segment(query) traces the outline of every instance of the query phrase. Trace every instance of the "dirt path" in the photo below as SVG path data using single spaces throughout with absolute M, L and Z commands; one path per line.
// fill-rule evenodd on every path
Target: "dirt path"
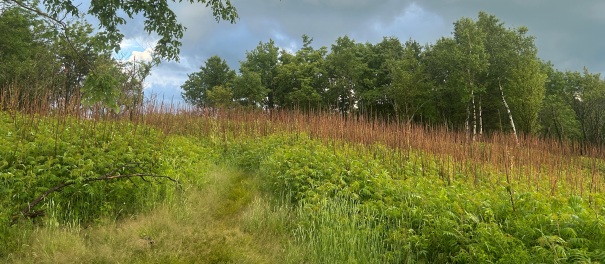
M 182 199 L 159 207 L 145 214 L 115 223 L 94 225 L 88 228 L 42 228 L 34 233 L 33 240 L 23 251 L 11 257 L 11 262 L 22 263 L 261 263 L 300 263 L 297 252 L 289 242 L 286 227 L 288 220 L 287 210 L 271 206 L 258 190 L 258 183 L 253 177 L 231 169 L 219 167 L 207 175 L 206 182 L 201 189 L 190 188 L 184 192 Z

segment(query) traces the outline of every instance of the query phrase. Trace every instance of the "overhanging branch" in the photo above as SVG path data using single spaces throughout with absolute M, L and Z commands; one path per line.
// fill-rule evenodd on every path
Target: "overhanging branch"
M 165 179 L 174 182 L 180 189 L 181 183 L 177 180 L 171 177 L 163 175 L 150 174 L 144 173 L 139 173 L 119 175 L 113 175 L 118 169 L 116 169 L 109 174 L 104 176 L 93 178 L 87 178 L 80 182 L 77 182 L 72 180 L 64 182 L 49 189 L 37 197 L 33 200 L 23 209 L 18 213 L 13 216 L 13 225 L 21 215 L 27 218 L 34 218 L 42 215 L 45 213 L 35 210 L 35 207 L 51 194 L 59 191 L 69 186 L 76 184 L 81 184 L 94 182 L 101 181 L 124 179 L 140 178 L 147 182 L 147 178 Z M 128 167 L 130 165 L 125 165 L 120 168 Z
M 36 7 L 29 6 L 18 0 L 6 0 L 13 3 L 24 9 L 34 13 L 40 16 L 50 20 L 54 23 L 59 25 L 60 26 L 65 30 L 67 29 L 67 25 L 61 20 L 51 16 L 47 13 L 43 11 Z

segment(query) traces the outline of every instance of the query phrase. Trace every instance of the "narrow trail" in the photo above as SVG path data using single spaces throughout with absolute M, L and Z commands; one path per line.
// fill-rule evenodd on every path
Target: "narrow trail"
M 260 192 L 255 178 L 238 171 L 223 167 L 216 167 L 206 176 L 203 187 L 186 189 L 181 198 L 174 202 L 160 206 L 150 212 L 117 222 L 96 224 L 87 228 L 41 228 L 33 234 L 34 239 L 25 250 L 14 255 L 10 261 L 16 263 L 299 263 L 300 256 L 296 256 L 289 240 L 286 226 L 288 219 L 287 211 L 270 205 Z

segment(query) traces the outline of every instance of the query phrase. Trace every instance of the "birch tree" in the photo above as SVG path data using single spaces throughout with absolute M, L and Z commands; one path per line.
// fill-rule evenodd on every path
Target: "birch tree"
M 544 97 L 546 76 L 541 69 L 541 63 L 537 57 L 537 50 L 533 43 L 533 38 L 525 36 L 526 28 L 519 28 L 515 35 L 516 45 L 514 61 L 508 79 L 508 90 L 511 95 L 511 106 L 515 111 L 516 116 L 519 121 L 519 130 L 526 134 L 532 134 L 539 131 L 538 115 L 540 111 Z
M 518 138 L 518 126 L 523 133 L 533 133 L 538 131 L 538 116 L 544 95 L 546 75 L 542 72 L 541 63 L 537 56 L 537 49 L 534 44 L 534 38 L 527 35 L 527 28 L 508 29 L 494 16 L 480 12 L 477 24 L 485 37 L 485 45 L 489 66 L 484 78 L 487 89 L 487 97 L 500 101 L 509 121 L 510 127 L 515 137 Z M 492 119 L 497 119 L 492 114 Z
M 486 89 L 481 78 L 488 70 L 488 60 L 484 45 L 485 35 L 471 18 L 463 18 L 454 23 L 454 38 L 457 44 L 456 48 L 460 51 L 459 64 L 461 66 L 456 74 L 458 78 L 463 79 L 464 87 L 460 87 L 463 101 L 467 104 L 465 126 L 468 134 L 472 135 L 472 139 L 475 140 L 476 136 L 483 133 L 482 118 L 482 103 L 481 98 Z

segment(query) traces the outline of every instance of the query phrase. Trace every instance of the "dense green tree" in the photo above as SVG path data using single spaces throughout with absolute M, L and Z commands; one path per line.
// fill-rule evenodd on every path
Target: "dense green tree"
M 149 74 L 149 65 L 140 64 L 137 71 L 125 71 L 138 74 L 126 76 L 122 64 L 108 57 L 111 51 L 117 51 L 124 36 L 118 26 L 126 23 L 126 17 L 131 19 L 141 15 L 144 19 L 144 30 L 158 35 L 159 39 L 154 48 L 153 63 L 158 63 L 162 60 L 177 60 L 182 37 L 185 29 L 177 20 L 176 16 L 169 6 L 170 2 L 182 2 L 177 0 L 145 1 L 113 1 L 107 0 L 93 1 L 88 5 L 80 5 L 70 0 L 65 1 L 45 0 L 0 0 L 0 5 L 5 10 L 1 13 L 12 22 L 0 26 L 5 28 L 11 37 L 4 44 L 9 43 L 0 56 L 12 56 L 14 63 L 2 63 L 11 71 L 0 70 L 1 86 L 19 79 L 21 89 L 33 86 L 25 84 L 23 80 L 32 80 L 32 72 L 44 73 L 57 76 L 37 79 L 35 83 L 36 91 L 27 92 L 38 94 L 32 98 L 43 98 L 40 94 L 51 95 L 57 100 L 63 100 L 67 106 L 73 95 L 79 95 L 82 88 L 84 103 L 91 104 L 102 102 L 117 110 L 120 103 L 139 104 L 142 90 L 142 79 L 135 79 Z M 236 10 L 229 0 L 191 0 L 190 3 L 200 3 L 211 9 L 213 16 L 218 20 L 227 20 L 233 23 L 237 18 Z M 98 19 L 99 29 L 96 34 L 92 36 L 92 28 L 88 23 L 77 22 L 89 15 Z M 43 46 L 48 52 L 35 52 L 34 46 Z M 137 94 L 137 100 L 131 100 L 133 93 Z M 80 10 L 80 6 L 86 6 L 87 10 Z M 24 26 L 25 21 L 30 24 Z M 10 61 L 3 58 L 3 62 Z M 128 84 L 124 85 L 125 79 Z
M 99 40 L 93 33 L 93 28 L 90 24 L 80 21 L 66 25 L 64 34 L 70 37 L 67 38 L 57 35 L 52 36 L 52 43 L 50 47 L 56 55 L 57 62 L 60 66 L 62 84 L 57 86 L 53 89 L 55 94 L 60 98 L 64 99 L 68 105 L 73 95 L 79 95 L 81 89 L 85 83 L 87 78 L 91 76 L 95 70 L 99 71 L 90 78 L 94 78 L 103 73 L 101 71 L 108 70 L 107 64 L 115 64 L 110 67 L 121 68 L 116 60 L 110 60 L 111 50 L 101 44 Z M 83 97 L 99 99 L 108 95 L 119 96 L 121 90 L 115 87 L 106 87 L 96 95 L 89 94 L 96 92 L 94 88 L 86 90 L 88 94 Z M 107 77 L 115 76 L 118 79 L 123 77 L 119 70 L 112 70 Z M 116 98 L 112 98 L 105 97 L 105 101 L 109 100 L 115 102 Z M 121 84 L 123 80 L 115 80 L 114 83 Z M 101 64 L 97 61 L 106 61 Z M 99 65 L 99 69 L 94 67 Z
M 208 95 L 215 87 L 223 87 L 220 89 L 230 89 L 236 76 L 235 71 L 231 70 L 225 60 L 222 59 L 218 56 L 212 56 L 206 61 L 204 65 L 200 67 L 200 71 L 192 74 L 188 74 L 188 79 L 181 87 L 183 91 L 182 95 L 186 102 L 201 107 L 213 105 Z M 221 92 L 221 98 L 224 96 L 225 92 Z
M 510 128 L 516 136 L 517 128 L 523 133 L 536 133 L 539 129 L 538 114 L 541 108 L 541 104 L 544 97 L 545 81 L 546 76 L 542 71 L 542 64 L 537 56 L 537 50 L 534 44 L 534 38 L 527 35 L 527 28 L 508 29 L 494 16 L 479 12 L 478 27 L 486 34 L 485 47 L 488 55 L 489 65 L 487 74 L 483 77 L 487 86 L 486 97 L 491 114 L 488 120 L 493 125 L 489 126 L 493 128 L 496 120 L 501 120 L 501 116 L 496 117 L 494 109 L 498 109 L 498 113 L 507 112 Z M 497 105 L 497 101 L 502 102 Z
M 0 31 L 3 35 L 0 39 L 0 87 L 7 85 L 13 82 L 19 81 L 24 86 L 34 86 L 34 84 L 42 85 L 41 80 L 54 75 L 43 70 L 55 67 L 52 71 L 57 71 L 55 61 L 46 43 L 42 41 L 45 31 L 44 26 L 32 16 L 20 9 L 16 8 L 8 8 L 0 13 Z
M 94 66 L 96 70 L 90 73 L 84 81 L 82 88 L 82 98 L 84 103 L 88 105 L 92 105 L 96 103 L 100 103 L 116 111 L 120 110 L 117 100 L 119 97 L 120 90 L 118 88 L 126 79 L 119 66 L 110 57 L 106 56 L 97 59 Z
M 91 25 L 85 22 L 78 21 L 66 26 L 64 34 L 69 38 L 56 35 L 51 39 L 50 47 L 55 55 L 57 62 L 60 66 L 58 78 L 61 83 L 51 88 L 56 99 L 64 102 L 65 107 L 70 107 L 72 98 L 81 98 L 83 103 L 90 106 L 99 103 L 104 106 L 109 107 L 117 112 L 134 109 L 142 104 L 143 98 L 143 82 L 150 73 L 152 63 L 134 60 L 123 62 L 112 58 L 111 50 L 107 48 L 97 36 L 93 34 L 93 29 Z
M 258 46 L 254 50 L 246 52 L 246 60 L 241 63 L 240 70 L 241 72 L 248 71 L 255 72 L 260 75 L 262 87 L 267 88 L 269 91 L 267 95 L 266 104 L 269 108 L 276 108 L 276 95 L 278 88 L 275 81 L 275 77 L 277 76 L 277 68 L 279 60 L 279 49 L 271 38 L 268 43 L 259 42 Z
M 605 143 L 605 81 L 597 74 L 557 71 L 538 58 L 534 39 L 525 27 L 508 28 L 494 16 L 480 11 L 478 19 L 462 18 L 455 22 L 452 36 L 441 38 L 431 45 L 421 45 L 411 39 L 403 44 L 395 37 L 389 37 L 376 44 L 359 43 L 347 36 L 338 38 L 329 50 L 325 47 L 313 49 L 311 37 L 303 35 L 303 47 L 294 53 L 279 49 L 272 40 L 266 43 L 260 42 L 257 48 L 247 53 L 233 86 L 233 100 L 243 105 L 265 106 L 269 108 L 294 108 L 303 109 L 323 107 L 346 114 L 363 114 L 384 118 L 393 118 L 406 122 L 427 122 L 433 124 L 446 124 L 455 129 L 464 130 L 473 139 L 485 132 L 504 131 L 513 133 L 534 134 L 540 133 L 544 136 L 555 137 L 562 141 L 568 139 L 581 139 L 600 144 Z
M 273 91 L 272 96 L 273 102 L 276 107 L 285 108 L 292 108 L 293 106 L 289 99 L 289 94 L 300 85 L 297 80 L 297 76 L 299 65 L 297 62 L 295 54 L 290 53 L 284 50 L 281 50 L 279 55 L 278 62 L 276 66 L 276 74 L 273 81 L 275 85 L 276 90 Z
M 404 47 L 397 37 L 386 37 L 376 45 L 366 44 L 365 55 L 364 59 L 368 67 L 364 75 L 363 89 L 361 89 L 359 96 L 360 100 L 359 105 L 362 111 L 372 115 L 379 114 L 383 116 L 392 114 L 393 106 L 391 101 L 389 101 L 386 94 L 393 82 L 393 73 L 392 62 L 402 59 L 404 55 Z
M 605 81 L 601 78 L 600 74 L 592 74 L 585 68 L 583 73 L 575 72 L 567 72 L 568 84 L 567 90 L 568 92 L 568 98 L 580 124 L 583 139 L 589 142 L 595 143 L 600 145 L 605 144 Z
M 10 92 L 10 99 L 22 106 L 44 102 L 56 105 L 68 105 L 73 95 L 77 96 L 84 83 L 84 77 L 89 73 L 90 65 L 95 63 L 95 59 L 99 56 L 100 51 L 76 53 L 83 50 L 94 41 L 89 35 L 92 30 L 89 24 L 77 21 L 66 26 L 67 32 L 73 40 L 68 47 L 52 28 L 48 27 L 34 16 L 17 7 L 12 7 L 4 10 L 0 15 L 0 30 L 7 33 L 7 37 L 0 40 L 0 90 L 4 93 Z M 86 64 L 82 60 L 86 58 Z
M 465 122 L 467 115 L 465 110 L 467 105 L 458 87 L 465 85 L 462 79 L 456 76 L 461 66 L 458 58 L 462 56 L 457 48 L 458 45 L 454 39 L 442 37 L 434 44 L 428 47 L 425 53 L 424 60 L 424 64 L 434 86 L 433 91 L 433 95 L 435 102 L 434 106 L 437 110 L 439 121 L 453 128 L 460 129 Z
M 483 112 L 484 116 L 483 123 L 486 130 L 505 130 L 512 130 L 513 134 L 517 134 L 517 130 L 509 103 L 511 95 L 508 90 L 505 91 L 505 87 L 508 87 L 510 71 L 513 63 L 511 60 L 515 57 L 514 50 L 515 49 L 514 34 L 505 27 L 496 17 L 480 12 L 477 24 L 479 28 L 485 35 L 484 45 L 489 65 L 486 72 L 482 77 L 482 81 L 486 84 L 486 92 L 482 99 L 484 110 Z
M 571 105 L 571 100 L 567 97 L 570 95 L 566 92 L 567 78 L 565 73 L 554 69 L 551 64 L 543 63 L 543 72 L 547 73 L 547 78 L 545 88 L 545 96 L 539 117 L 541 128 L 541 133 L 543 136 L 556 138 L 561 142 L 566 139 L 581 139 L 580 125 L 578 121 L 575 113 Z
M 233 90 L 229 87 L 224 86 L 222 85 L 213 87 L 213 89 L 207 91 L 207 105 L 211 107 L 220 108 L 227 108 L 232 106 L 236 103 L 233 100 L 233 95 L 234 97 Z
M 311 46 L 313 39 L 303 34 L 303 47 L 293 55 L 283 52 L 280 58 L 280 64 L 277 71 L 276 81 L 278 89 L 276 93 L 276 100 L 278 104 L 288 108 L 296 107 L 300 109 L 312 109 L 317 108 L 321 105 L 322 96 L 327 86 L 327 75 L 325 69 L 325 57 L 328 48 L 324 47 L 316 50 Z
M 525 38 L 523 28 L 518 33 L 517 37 L 519 41 L 516 51 L 515 63 L 511 68 L 508 85 L 506 87 L 511 95 L 510 106 L 514 111 L 513 114 L 519 122 L 519 130 L 524 133 L 529 134 L 535 133 L 539 131 L 538 115 L 542 106 L 542 101 L 544 97 L 546 76 L 541 70 L 540 62 L 536 55 L 537 51 L 533 43 L 533 38 Z
M 543 72 L 547 73 L 547 77 L 545 96 L 540 114 L 541 133 L 545 136 L 554 137 L 561 141 L 569 139 L 583 141 L 587 143 L 600 144 L 605 144 L 605 82 L 599 74 L 590 74 L 586 68 L 583 72 L 571 71 L 564 72 L 555 70 L 551 64 L 543 64 Z
M 256 72 L 250 71 L 246 68 L 242 68 L 239 76 L 235 77 L 233 92 L 234 99 L 242 105 L 247 106 L 260 107 L 264 106 L 263 104 L 266 100 L 269 90 L 262 85 L 261 76 L 260 74 Z
M 454 23 L 454 38 L 442 38 L 433 45 L 427 55 L 427 70 L 433 75 L 433 79 L 438 87 L 438 95 L 440 99 L 440 111 L 443 118 L 457 127 L 463 126 L 467 133 L 473 137 L 483 132 L 483 107 L 482 100 L 486 90 L 485 84 L 482 78 L 488 70 L 488 57 L 484 46 L 485 35 L 471 18 L 463 18 Z
M 132 60 L 128 62 L 118 63 L 122 69 L 122 74 L 126 77 L 120 86 L 120 94 L 117 101 L 117 105 L 123 110 L 129 110 L 136 109 L 143 105 L 144 93 L 143 91 L 145 86 L 144 81 L 150 74 L 152 66 L 150 62 Z
M 398 120 L 404 121 L 409 123 L 418 115 L 422 116 L 423 109 L 430 109 L 432 104 L 434 104 L 433 97 L 434 91 L 433 89 L 434 85 L 422 62 L 423 58 L 423 53 L 422 46 L 416 42 L 411 40 L 406 42 L 400 59 L 392 59 L 387 62 L 388 76 L 391 82 L 385 89 L 385 95 L 388 99 Z M 425 115 L 424 121 L 431 122 L 431 115 Z M 428 110 L 424 113 L 432 112 Z
M 487 54 L 485 50 L 485 33 L 481 31 L 476 22 L 469 18 L 463 18 L 454 23 L 454 39 L 457 44 L 456 48 L 460 51 L 456 54 L 462 55 L 458 58 L 460 68 L 456 71 L 452 72 L 453 78 L 459 78 L 458 83 L 464 84 L 460 88 L 461 97 L 466 104 L 466 114 L 465 127 L 469 134 L 472 134 L 473 138 L 478 134 L 482 134 L 483 130 L 482 105 L 482 97 L 486 91 L 485 83 L 480 79 L 487 71 L 489 66 Z
M 430 48 L 426 56 L 427 69 L 432 75 L 438 90 L 437 95 L 442 103 L 438 103 L 438 108 L 444 117 L 458 127 L 460 123 L 459 114 L 447 114 L 447 112 L 466 112 L 464 126 L 470 135 L 482 134 L 484 130 L 509 129 L 516 135 L 518 127 L 523 133 L 536 133 L 539 129 L 538 117 L 544 96 L 545 75 L 542 71 L 541 63 L 538 57 L 533 37 L 526 35 L 527 28 L 508 29 L 493 16 L 480 12 L 477 22 L 465 17 L 455 23 L 453 39 L 443 38 Z M 453 100 L 463 101 L 464 111 L 459 104 Z M 503 126 L 502 119 L 507 120 L 508 126 Z
M 331 109 L 335 109 L 344 114 L 353 112 L 356 109 L 359 98 L 359 93 L 362 89 L 362 76 L 368 69 L 367 64 L 363 59 L 363 53 L 365 46 L 352 40 L 347 36 L 337 38 L 336 44 L 332 44 L 331 53 L 326 56 L 326 65 L 329 83 L 325 99 L 327 104 Z

